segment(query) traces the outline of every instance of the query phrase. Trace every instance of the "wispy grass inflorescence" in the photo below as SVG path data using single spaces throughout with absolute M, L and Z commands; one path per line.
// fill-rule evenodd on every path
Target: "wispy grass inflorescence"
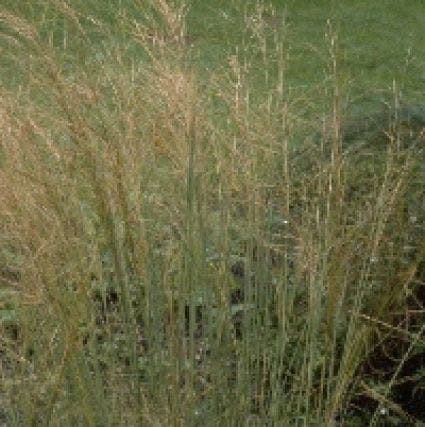
M 423 341 L 423 331 L 416 321 L 404 322 L 416 290 L 423 285 L 424 236 L 422 210 L 413 194 L 420 194 L 423 175 L 423 131 L 401 119 L 398 99 L 388 122 L 375 128 L 378 142 L 350 136 L 347 115 L 349 103 L 337 34 L 329 21 L 326 32 L 328 60 L 316 107 L 310 93 L 292 89 L 286 73 L 291 66 L 290 28 L 274 9 L 259 2 L 243 9 L 245 26 L 240 45 L 229 48 L 227 62 L 210 71 L 194 60 L 196 53 L 187 27 L 188 3 L 159 0 L 121 3 L 116 17 L 103 17 L 78 2 L 42 1 L 44 9 L 25 17 L 4 7 L 0 12 L 1 50 L 18 71 L 11 81 L 0 80 L 0 205 L 1 364 L 0 415 L 11 425 L 306 425 L 340 426 L 355 415 L 355 400 L 361 394 L 395 412 L 401 421 L 415 418 L 392 400 L 392 391 L 407 359 Z M 370 383 L 366 367 L 370 356 L 401 333 L 407 343 L 392 374 Z

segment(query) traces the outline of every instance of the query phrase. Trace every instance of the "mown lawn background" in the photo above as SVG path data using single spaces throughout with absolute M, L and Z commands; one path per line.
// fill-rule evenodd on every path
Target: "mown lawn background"
M 419 425 L 424 424 L 424 208 L 424 153 L 425 105 L 422 98 L 425 72 L 421 18 L 425 8 L 423 2 L 313 1 L 115 1 L 2 0 L 0 7 L 0 271 L 1 368 L 0 416 L 5 425 L 146 425 L 151 426 L 242 425 L 314 426 Z

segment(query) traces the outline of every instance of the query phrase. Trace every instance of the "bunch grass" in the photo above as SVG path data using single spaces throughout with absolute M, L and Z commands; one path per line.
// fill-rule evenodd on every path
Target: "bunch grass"
M 246 33 L 240 45 L 229 52 L 226 62 L 206 76 L 195 62 L 186 25 L 187 4 L 161 0 L 135 3 L 136 9 L 120 9 L 114 26 L 64 1 L 43 2 L 44 16 L 63 23 L 61 37 L 47 31 L 43 20 L 23 17 L 4 8 L 0 13 L 2 48 L 19 71 L 14 82 L 2 81 L 0 103 L 0 266 L 3 306 L 1 362 L 2 366 L 1 404 L 7 425 L 150 425 L 154 426 L 239 425 L 356 425 L 351 403 L 356 394 L 364 392 L 403 421 L 414 422 L 413 417 L 392 401 L 391 391 L 409 354 L 423 344 L 423 328 L 400 322 L 400 315 L 408 313 L 407 301 L 423 280 L 424 238 L 421 212 L 411 200 L 423 177 L 423 136 L 416 127 L 404 132 L 396 113 L 380 136 L 381 145 L 345 141 L 347 82 L 341 69 L 337 35 L 329 21 L 326 34 L 328 57 L 324 82 L 316 88 L 322 99 L 316 121 L 302 115 L 311 105 L 310 93 L 294 96 L 286 77 L 290 61 L 286 22 L 269 30 L 266 22 L 276 15 L 261 4 L 245 12 Z M 370 385 L 361 369 L 374 347 L 389 333 L 402 334 L 409 345 L 389 381 Z M 378 411 L 366 421 L 373 426 L 379 422 Z M 394 113 L 398 111 L 398 91 L 394 85 Z M 126 35 L 116 38 L 116 27 Z

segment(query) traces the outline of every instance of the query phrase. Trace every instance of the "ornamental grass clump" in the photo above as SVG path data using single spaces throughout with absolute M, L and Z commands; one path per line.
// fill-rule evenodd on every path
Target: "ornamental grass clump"
M 0 80 L 0 281 L 5 301 L 1 307 L 1 415 L 9 425 L 330 425 L 349 425 L 356 420 L 377 425 L 383 406 L 398 420 L 411 422 L 417 416 L 393 395 L 407 361 L 423 347 L 423 329 L 417 320 L 406 321 L 407 316 L 421 316 L 420 290 L 423 285 L 424 242 L 422 206 L 412 194 L 421 191 L 423 143 L 420 125 L 407 132 L 395 114 L 379 135 L 379 147 L 347 138 L 346 111 L 349 105 L 336 34 L 328 24 L 326 40 L 329 52 L 323 84 L 317 90 L 322 101 L 312 108 L 310 94 L 292 90 L 286 74 L 290 63 L 290 29 L 269 6 L 246 7 L 241 45 L 229 47 L 227 62 L 210 71 L 197 62 L 186 23 L 189 5 L 160 0 L 121 7 L 112 19 L 79 3 L 72 8 L 64 1 L 40 2 L 45 8 L 28 15 L 4 7 L 0 14 L 1 48 L 6 54 L 8 66 L 18 70 L 12 81 Z M 404 343 L 397 362 L 385 374 L 374 376 L 366 370 L 370 355 L 397 339 Z M 369 399 L 370 413 L 362 415 L 357 407 L 360 398 Z

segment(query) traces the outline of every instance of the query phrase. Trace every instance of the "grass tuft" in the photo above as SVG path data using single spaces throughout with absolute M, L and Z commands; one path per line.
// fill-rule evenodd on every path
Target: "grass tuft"
M 291 81 L 291 29 L 275 8 L 254 1 L 244 8 L 233 2 L 223 20 L 236 16 L 245 26 L 237 42 L 225 51 L 226 59 L 211 69 L 203 60 L 190 23 L 195 18 L 189 4 L 164 0 L 121 2 L 113 18 L 77 2 L 36 0 L 41 10 L 15 10 L 7 2 L 0 12 L 0 44 L 7 65 L 17 69 L 13 80 L 0 79 L 0 295 L 1 361 L 0 418 L 9 425 L 145 425 L 154 426 L 237 425 L 352 426 L 423 422 L 423 412 L 400 398 L 402 386 L 415 376 L 415 387 L 423 382 L 423 308 L 425 242 L 423 201 L 424 109 L 402 102 L 395 83 L 387 106 L 366 117 L 351 114 L 350 88 L 336 27 L 328 20 L 324 44 L 326 55 L 324 80 L 310 89 L 294 90 Z M 375 371 L 378 360 L 387 360 L 387 366 Z

